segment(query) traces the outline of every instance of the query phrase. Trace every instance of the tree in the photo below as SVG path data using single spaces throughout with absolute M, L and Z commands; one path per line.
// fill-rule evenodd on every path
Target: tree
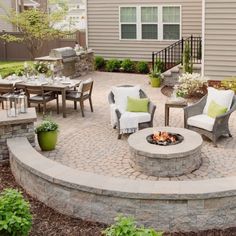
M 64 15 L 64 11 L 57 12 L 50 14 L 45 13 L 37 9 L 29 9 L 31 10 L 26 10 L 22 12 L 18 13 L 14 11 L 9 12 L 5 20 L 17 27 L 22 36 L 17 39 L 25 43 L 32 59 L 38 56 L 40 51 L 42 48 L 44 43 L 52 40 L 64 37 L 66 35 L 70 34 L 70 32 L 63 31 L 59 29 L 55 29 L 53 26 L 57 21 L 61 20 Z

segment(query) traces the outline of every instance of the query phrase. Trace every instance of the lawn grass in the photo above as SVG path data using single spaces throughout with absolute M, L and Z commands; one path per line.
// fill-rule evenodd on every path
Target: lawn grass
M 20 71 L 24 69 L 24 61 L 0 61 L 0 74 L 2 78 L 6 78 L 5 77 L 16 73 L 16 74 Z M 29 60 L 28 63 L 31 63 Z

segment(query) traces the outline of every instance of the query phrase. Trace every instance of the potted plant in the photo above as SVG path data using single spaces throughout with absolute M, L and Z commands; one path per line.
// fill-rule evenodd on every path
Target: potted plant
M 152 69 L 150 74 L 149 75 L 150 80 L 151 82 L 151 86 L 154 87 L 160 87 L 161 83 L 161 73 L 157 66 L 155 64 L 153 69 Z
M 36 127 L 35 132 L 37 135 L 39 145 L 42 151 L 49 151 L 54 150 L 57 142 L 58 130 L 59 127 L 58 124 L 52 121 L 47 119 L 48 120 L 43 120 L 41 124 L 40 124 Z

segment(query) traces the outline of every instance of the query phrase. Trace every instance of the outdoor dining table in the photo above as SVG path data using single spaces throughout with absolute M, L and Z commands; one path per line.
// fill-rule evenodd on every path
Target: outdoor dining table
M 16 79 L 18 80 L 8 80 L 8 81 L 4 79 L 5 80 L 4 83 L 14 84 L 14 86 L 18 89 L 23 89 L 27 86 L 39 86 L 39 87 L 43 86 L 44 89 L 48 91 L 51 91 L 61 93 L 62 99 L 62 113 L 64 118 L 66 118 L 66 91 L 67 91 L 76 87 L 78 87 L 81 82 L 81 80 L 75 80 L 77 79 L 70 80 L 54 81 L 50 82 L 37 80 L 33 81 L 34 80 L 27 81 Z

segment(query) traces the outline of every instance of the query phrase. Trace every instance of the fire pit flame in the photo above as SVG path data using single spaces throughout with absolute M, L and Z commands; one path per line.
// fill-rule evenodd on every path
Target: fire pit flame
M 175 145 L 182 142 L 184 138 L 180 134 L 176 134 L 163 131 L 159 131 L 155 133 L 150 135 L 147 137 L 147 141 L 152 144 L 160 145 L 165 146 L 171 145 Z

